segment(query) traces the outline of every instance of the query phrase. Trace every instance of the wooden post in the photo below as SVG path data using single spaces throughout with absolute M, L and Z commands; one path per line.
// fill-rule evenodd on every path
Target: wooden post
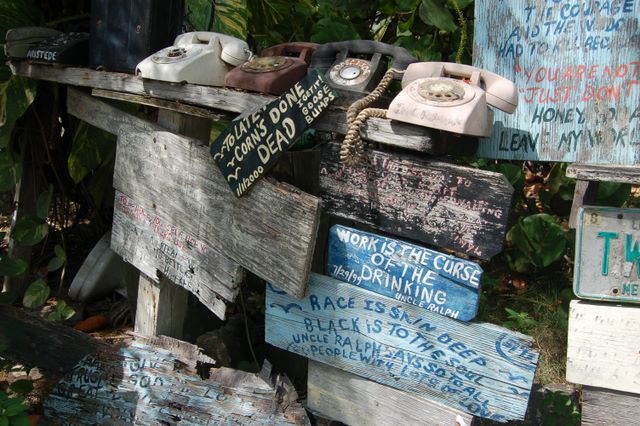
M 158 284 L 145 275 L 140 273 L 135 321 L 135 331 L 144 335 L 165 335 L 176 338 L 182 338 L 184 323 L 188 308 L 188 290 L 173 283 L 162 276 Z M 173 132 L 196 138 L 208 144 L 211 122 L 207 118 L 193 117 L 166 109 L 160 109 L 158 113 L 158 124 Z

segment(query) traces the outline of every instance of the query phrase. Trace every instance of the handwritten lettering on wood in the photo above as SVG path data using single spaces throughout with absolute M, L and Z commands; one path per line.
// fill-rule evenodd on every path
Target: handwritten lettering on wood
M 211 153 L 230 187 L 236 196 L 240 197 L 265 173 L 274 166 L 278 159 L 304 131 L 336 97 L 334 93 L 319 73 L 314 72 L 295 84 L 291 89 L 250 115 L 232 123 L 211 145 Z
M 215 375 L 223 370 L 235 380 L 227 384 L 224 380 L 202 379 L 195 371 L 195 359 L 191 365 L 185 365 L 184 361 L 170 351 L 139 342 L 133 342 L 113 352 L 103 351 L 83 358 L 50 393 L 44 405 L 44 416 L 49 424 L 116 424 L 186 424 L 193 425 L 229 424 L 258 425 L 287 424 L 304 424 L 298 413 L 292 417 L 278 406 L 275 387 L 254 374 L 226 369 L 213 370 Z
M 640 306 L 620 305 L 575 300 L 571 302 L 569 320 L 566 379 L 570 382 L 628 392 L 640 393 L 640 364 L 639 360 L 640 344 Z
M 584 207 L 579 210 L 578 217 L 576 241 L 576 265 L 574 269 L 574 292 L 578 297 L 599 300 L 607 300 L 640 303 L 640 251 L 639 247 L 640 231 L 640 209 L 622 209 L 606 207 Z
M 310 360 L 308 364 L 307 397 L 307 406 L 312 412 L 316 412 L 327 418 L 337 420 L 350 426 L 385 426 L 400 422 L 404 425 L 423 425 L 428 418 L 428 426 L 470 426 L 474 420 L 471 415 L 408 393 L 383 385 L 322 363 Z
M 328 272 L 333 278 L 350 283 L 385 296 L 460 320 L 469 321 L 475 317 L 478 307 L 482 269 L 475 263 L 409 243 L 335 224 L 329 231 L 328 258 Z
M 460 322 L 411 305 L 394 301 L 371 292 L 326 276 L 311 274 L 308 297 L 296 300 L 269 284 L 267 289 L 265 334 L 267 342 L 284 349 L 395 388 L 418 395 L 474 415 L 503 422 L 524 418 L 538 358 L 531 338 L 490 324 Z
M 640 161 L 638 146 L 640 134 L 640 3 L 634 0 L 569 2 L 537 0 L 479 0 L 475 2 L 474 65 L 499 74 L 515 82 L 519 90 L 519 106 L 512 116 L 496 110 L 494 130 L 490 138 L 481 140 L 478 155 L 492 158 L 633 165 Z
M 111 243 L 112 249 L 127 261 L 149 277 L 157 279 L 157 273 L 190 291 L 206 306 L 223 320 L 225 316 L 225 301 L 234 302 L 244 271 L 234 262 L 223 256 L 204 242 L 166 221 L 156 214 L 151 206 L 143 206 L 116 190 Z
M 340 164 L 338 143 L 329 143 L 323 147 L 321 155 L 320 182 L 323 206 L 328 213 L 367 224 L 380 230 L 484 259 L 489 259 L 502 250 L 513 192 L 513 188 L 502 174 L 465 167 L 415 156 L 394 153 L 392 154 L 366 148 L 368 163 L 357 167 L 347 167 Z

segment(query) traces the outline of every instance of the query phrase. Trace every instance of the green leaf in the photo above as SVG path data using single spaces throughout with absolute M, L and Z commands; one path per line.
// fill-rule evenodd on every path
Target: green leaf
M 0 134 L 0 148 L 6 148 L 10 139 L 12 129 L 16 120 L 22 116 L 34 100 L 36 92 L 37 81 L 20 77 L 12 76 L 8 82 L 0 85 L 0 130 L 3 130 Z
M 26 413 L 22 413 L 17 416 L 12 417 L 11 420 L 11 425 L 14 426 L 30 426 L 31 424 L 29 421 L 28 416 Z
M 53 193 L 53 185 L 50 184 L 48 190 L 43 192 L 39 194 L 36 203 L 36 213 L 37 217 L 41 219 L 45 219 L 48 217 L 50 204 L 52 199 Z
M 0 152 L 0 191 L 13 191 L 16 185 L 19 181 L 22 175 L 22 166 L 21 162 L 7 151 Z
M 0 414 L 0 426 L 9 426 L 9 419 L 4 414 Z
M 4 413 L 7 417 L 12 417 L 17 415 L 27 410 L 28 407 L 24 404 L 24 397 L 16 397 L 14 398 L 10 398 L 8 402 L 5 404 L 5 408 Z M 14 418 L 11 422 L 13 423 Z
M 21 259 L 14 259 L 5 255 L 0 258 L 0 276 L 4 276 L 13 277 L 19 275 L 23 273 L 27 270 L 28 266 L 26 262 Z
M 501 173 L 505 176 L 514 188 L 518 193 L 523 190 L 524 184 L 524 174 L 521 166 L 513 164 L 507 163 L 501 163 L 497 164 L 492 164 L 488 165 L 483 169 L 496 172 Z
M 33 389 L 33 384 L 31 380 L 21 379 L 23 380 L 18 380 L 12 383 L 9 387 L 15 393 L 24 395 L 30 393 Z
M 65 260 L 59 257 L 55 256 L 56 257 L 51 258 L 47 266 L 48 271 L 55 271 L 62 267 L 64 265 L 65 261 Z
M 631 193 L 631 184 L 603 181 L 598 182 L 597 195 L 597 204 L 617 207 L 621 207 L 628 199 Z
M 25 293 L 23 300 L 23 305 L 28 308 L 37 308 L 41 306 L 45 303 L 48 298 L 50 293 L 50 289 L 46 282 L 42 280 L 37 280 L 30 284 Z
M 48 319 L 55 322 L 61 322 L 66 320 L 72 317 L 76 313 L 74 309 L 68 306 L 64 300 L 58 300 L 55 309 L 48 315 Z
M 567 245 L 567 240 L 563 228 L 555 222 L 554 217 L 547 214 L 537 214 L 523 218 L 507 232 L 506 239 L 510 247 L 510 251 L 507 255 L 511 267 L 518 272 L 530 272 L 531 268 L 544 268 L 559 260 L 564 255 Z
M 48 234 L 48 225 L 35 215 L 26 215 L 16 221 L 11 234 L 15 242 L 22 245 L 34 245 L 40 242 Z
M 63 248 L 58 244 L 57 243 L 54 247 L 54 252 L 56 256 L 66 261 L 66 254 Z
M 67 161 L 69 174 L 76 183 L 80 182 L 83 178 L 103 164 L 112 160 L 115 154 L 116 140 L 115 136 L 101 130 L 82 121 L 77 130 L 72 143 L 72 148 Z
M 212 31 L 218 32 L 230 35 L 244 40 L 247 36 L 247 27 L 249 18 L 249 14 L 246 0 L 215 0 L 215 14 Z
M 209 31 L 212 25 L 213 9 L 213 1 L 209 0 L 186 0 L 186 7 L 187 13 L 186 17 L 193 27 L 193 31 Z
M 337 41 L 359 39 L 360 36 L 354 26 L 348 20 L 340 18 L 322 18 L 314 24 L 312 31 L 311 41 L 317 43 L 325 43 L 333 41 Z
M 458 28 L 450 11 L 442 4 L 436 0 L 422 0 L 419 9 L 419 16 L 423 22 L 429 25 L 433 25 L 441 30 L 449 32 L 453 32 Z
M 447 0 L 449 4 L 453 5 L 452 6 L 456 5 L 462 10 L 463 10 L 468 6 L 474 2 L 474 0 Z
M 420 4 L 421 0 L 395 0 L 395 12 L 402 14 L 411 13 L 415 11 L 419 4 Z

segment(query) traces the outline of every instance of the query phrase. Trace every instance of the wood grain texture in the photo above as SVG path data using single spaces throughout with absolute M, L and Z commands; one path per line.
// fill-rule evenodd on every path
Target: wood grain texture
M 328 257 L 327 268 L 329 275 L 339 280 L 350 283 L 390 298 L 417 306 L 421 308 L 463 321 L 468 321 L 474 318 L 477 312 L 480 294 L 480 280 L 483 272 L 479 265 L 475 263 L 399 240 L 335 224 L 329 231 Z
M 606 181 L 636 184 L 640 184 L 640 170 L 638 167 L 628 166 L 604 165 L 570 164 L 566 170 L 566 176 L 572 178 L 589 181 Z
M 153 214 L 201 241 L 262 278 L 276 283 L 297 297 L 304 295 L 314 249 L 320 214 L 320 203 L 317 198 L 304 193 L 289 185 L 261 179 L 248 195 L 238 200 L 231 192 L 206 147 L 200 141 L 166 132 L 156 125 L 137 118 L 76 92 L 76 96 L 68 97 L 69 111 L 79 118 L 106 130 L 119 133 L 114 180 L 114 185 L 119 191 L 143 205 L 154 206 Z
M 9 65 L 15 75 L 76 86 L 89 87 L 105 91 L 129 93 L 143 97 L 148 100 L 140 103 L 151 103 L 157 100 L 168 100 L 208 108 L 213 108 L 232 113 L 245 113 L 269 102 L 274 96 L 261 95 L 222 88 L 148 80 L 128 74 L 97 71 L 81 68 L 56 68 L 44 65 L 30 64 L 23 62 L 14 62 Z M 364 138 L 371 141 L 437 155 L 445 154 L 474 155 L 479 142 L 474 138 L 451 136 L 426 128 L 384 119 L 372 118 L 362 126 L 361 131 Z M 314 129 L 347 134 L 346 111 L 334 108 L 322 114 L 314 124 Z M 171 109 L 171 105 L 156 105 Z M 102 96 L 108 93 L 98 92 Z
M 311 274 L 308 298 L 295 299 L 271 285 L 267 285 L 265 335 L 268 343 L 317 361 L 322 362 L 391 387 L 479 416 L 502 422 L 524 418 L 538 358 L 530 337 L 488 323 L 466 323 L 380 296 L 370 291 L 317 274 Z
M 578 212 L 584 205 L 596 205 L 597 193 L 599 182 L 597 181 L 593 181 L 577 180 L 575 184 L 574 193 L 569 220 L 569 228 L 575 229 L 577 225 Z
M 575 300 L 570 304 L 566 378 L 568 382 L 640 394 L 640 363 L 638 359 L 640 348 L 640 307 L 599 303 Z
M 125 260 L 155 281 L 163 277 L 190 291 L 206 306 L 224 320 L 225 306 L 223 300 L 233 302 L 244 276 L 243 269 L 237 264 L 210 247 L 204 242 L 172 225 L 153 213 L 153 206 L 143 206 L 116 190 L 112 228 L 111 248 Z
M 604 164 L 637 165 L 640 161 L 638 139 L 640 135 L 640 93 L 638 55 L 640 48 L 640 4 L 634 1 L 618 2 L 581 2 L 568 11 L 567 2 L 539 0 L 477 0 L 475 4 L 474 49 L 474 65 L 500 75 L 516 83 L 519 96 L 519 104 L 514 114 L 510 115 L 496 110 L 494 130 L 490 138 L 481 139 L 477 155 L 493 158 L 540 161 L 553 161 Z
M 188 294 L 187 289 L 174 283 L 166 278 L 161 278 L 156 282 L 140 272 L 139 277 L 135 321 L 135 332 L 148 336 L 163 335 L 179 339 L 183 338 L 185 321 L 188 314 Z M 206 306 L 217 315 L 224 315 L 226 306 L 218 300 L 217 303 Z
M 626 426 L 637 424 L 640 417 L 640 396 L 634 394 L 587 386 L 583 386 L 582 391 L 582 426 Z
M 307 392 L 307 407 L 313 412 L 319 413 L 323 416 L 353 426 L 384 426 L 399 423 L 407 425 L 424 424 L 427 419 L 430 426 L 469 426 L 473 424 L 473 416 L 468 414 L 428 400 L 363 378 L 316 361 L 309 361 Z
M 387 153 L 371 149 L 366 150 L 368 164 L 352 168 L 341 165 L 339 159 L 339 146 L 336 142 L 323 146 L 320 173 L 320 183 L 322 191 L 323 208 L 330 214 L 364 223 L 380 230 L 484 259 L 489 259 L 501 251 L 507 226 L 513 192 L 513 188 L 502 174 L 465 167 L 415 156 Z
M 197 373 L 197 363 L 200 357 L 184 358 L 186 351 L 182 351 L 177 355 L 161 347 L 150 345 L 142 340 L 134 340 L 120 347 L 88 355 L 61 380 L 48 396 L 44 404 L 44 420 L 51 425 L 66 424 L 90 425 L 97 424 L 137 424 L 146 425 L 169 424 L 220 425 L 238 425 L 304 424 L 308 421 L 300 404 L 293 404 L 287 407 L 279 404 L 279 389 L 273 382 L 262 379 L 255 374 L 221 368 L 223 372 L 216 370 L 211 379 L 202 379 Z M 216 381 L 215 376 L 223 374 L 226 378 L 224 382 Z

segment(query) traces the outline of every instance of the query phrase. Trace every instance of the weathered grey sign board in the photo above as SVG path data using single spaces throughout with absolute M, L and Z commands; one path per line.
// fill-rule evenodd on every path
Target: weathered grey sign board
M 464 321 L 468 321 L 476 317 L 480 295 L 480 280 L 483 272 L 481 267 L 475 263 L 406 242 L 335 224 L 329 231 L 328 256 L 328 272 L 330 276 L 402 302 L 412 304 L 421 308 Z
M 622 209 L 606 207 L 585 207 L 580 209 L 578 214 L 574 276 L 574 292 L 578 297 L 590 299 L 640 303 L 640 209 Z
M 640 344 L 640 306 L 621 305 L 575 300 L 570 304 L 566 378 L 568 382 L 640 394 L 640 364 L 639 360 Z
M 477 0 L 475 4 L 474 65 L 499 74 L 515 82 L 519 90 L 519 104 L 515 114 L 509 115 L 496 110 L 493 132 L 490 138 L 481 140 L 477 154 L 490 158 L 634 165 L 640 162 L 640 57 L 640 3 L 632 0 L 571 2 L 538 0 Z
M 423 424 L 428 419 L 429 426 L 470 426 L 473 422 L 473 416 L 412 394 L 406 393 L 316 361 L 309 360 L 307 387 L 307 407 L 313 412 L 319 413 L 324 417 L 339 421 L 350 426 L 382 426 L 400 423 L 406 425 Z
M 610 390 L 608 389 L 582 386 L 581 426 L 625 426 L 637 424 L 640 417 L 640 396 L 635 394 Z
M 336 97 L 332 89 L 324 82 L 324 78 L 316 71 L 299 81 L 288 91 L 251 114 L 230 124 L 211 145 L 210 151 L 233 193 L 239 197 L 246 193 L 252 185 L 275 165 L 282 153 L 286 151 L 304 131 Z
M 267 342 L 284 349 L 409 393 L 414 394 L 468 413 L 502 422 L 524 418 L 538 358 L 530 337 L 490 324 L 457 321 L 412 305 L 397 302 L 364 289 L 324 276 L 311 273 L 309 295 L 303 299 L 295 299 L 271 285 L 267 285 L 265 336 Z
M 265 279 L 274 282 L 295 296 L 304 295 L 314 249 L 320 214 L 320 203 L 318 199 L 289 185 L 261 179 L 247 196 L 238 199 L 230 190 L 206 147 L 200 141 L 165 131 L 159 126 L 140 119 L 70 88 L 68 99 L 68 109 L 71 114 L 102 129 L 119 135 L 113 186 L 137 205 L 142 206 L 169 226 L 203 243 L 214 251 Z
M 48 424 L 68 424 L 83 425 L 106 424 L 173 424 L 206 425 L 219 424 L 268 425 L 276 424 L 299 425 L 305 424 L 306 415 L 300 405 L 279 406 L 279 385 L 255 374 L 223 368 L 211 369 L 209 378 L 203 379 L 196 372 L 197 358 L 185 358 L 170 350 L 134 340 L 119 349 L 109 350 L 86 356 L 56 385 L 44 403 L 44 417 Z
M 356 167 L 349 167 L 339 164 L 339 143 L 330 143 L 322 147 L 320 178 L 323 208 L 332 215 L 361 222 L 386 232 L 453 250 L 483 259 L 488 259 L 502 251 L 504 236 L 506 231 L 513 193 L 513 187 L 502 174 L 465 167 L 406 154 L 388 153 L 366 148 L 367 164 Z

